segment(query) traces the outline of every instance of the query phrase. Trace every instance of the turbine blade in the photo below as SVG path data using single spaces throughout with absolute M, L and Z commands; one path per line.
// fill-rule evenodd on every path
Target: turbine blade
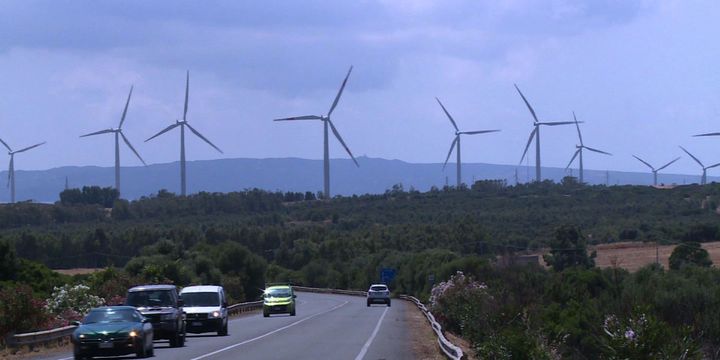
M 40 146 L 46 143 L 47 142 L 43 142 L 36 144 L 19 150 L 14 152 L 15 153 L 21 153 L 32 149 Z
M 679 146 L 682 150 L 698 163 L 700 166 L 704 168 L 704 166 L 701 161 L 692 154 L 687 150 L 684 147 L 680 146 Z
M 86 137 L 95 135 L 108 133 L 112 133 L 115 131 L 112 129 L 105 129 L 107 130 L 103 130 L 87 134 L 79 136 L 82 138 L 82 137 Z
M 331 129 L 335 136 L 339 141 L 350 156 L 356 165 L 358 167 L 360 166 L 359 165 L 348 147 L 342 138 L 332 122 L 333 121 L 327 120 L 330 125 Z
M 341 86 L 331 106 L 327 116 L 329 117 L 332 113 L 336 107 L 343 92 L 351 72 L 353 68 L 353 66 L 352 65 L 349 69 L 347 74 L 343 81 Z
M 571 159 L 565 169 L 567 170 L 568 169 L 579 154 L 581 150 L 581 148 L 580 148 L 577 150 L 576 151 Z
M 709 169 L 714 168 L 720 166 L 720 163 L 716 163 L 718 164 L 714 164 L 709 166 L 705 168 L 706 170 Z
M 521 164 L 524 159 L 531 144 L 537 130 L 537 128 L 534 128 L 532 132 L 531 132 L 526 146 L 520 161 L 520 165 Z
M 123 140 L 126 144 L 133 152 L 144 165 L 147 166 L 147 165 L 145 162 L 136 150 L 131 144 L 124 134 L 121 131 L 120 134 Z
M 666 164 L 658 169 L 656 170 L 659 171 L 667 167 L 680 159 L 680 157 L 678 157 L 676 158 L 670 162 Z
M 146 142 L 161 135 L 171 130 L 180 125 L 178 122 L 167 127 L 161 131 L 149 138 L 144 141 Z
M 539 122 L 538 121 L 536 114 L 534 110 L 516 84 L 513 84 L 520 95 L 531 113 L 533 117 L 535 122 Z
M 436 97 L 437 102 L 438 102 L 442 109 L 445 113 L 451 122 L 456 131 L 459 131 L 458 127 L 456 124 L 456 123 L 453 118 L 446 109 L 439 99 Z
M 274 119 L 274 121 L 284 121 L 303 120 L 321 120 L 322 118 L 321 116 L 311 115 L 305 115 L 307 116 L 290 117 L 286 118 Z
M 489 133 L 498 132 L 501 130 L 482 130 L 478 131 L 475 131 L 459 132 L 459 134 L 471 135 Z
M 633 155 L 633 157 L 640 161 L 650 168 L 653 171 L 655 171 L 654 167 L 648 163 L 637 156 Z
M 221 153 L 223 153 L 223 151 L 219 148 L 216 146 L 201 134 L 190 125 L 187 123 L 184 124 L 197 136 L 203 140 L 215 149 Z
M 576 122 L 570 121 L 565 121 L 563 122 L 547 122 L 537 123 L 540 125 L 554 126 L 563 125 L 573 124 Z M 577 122 L 580 123 L 584 123 L 582 122 Z
M 186 86 L 185 99 L 184 107 L 183 122 L 184 120 L 185 122 L 188 109 L 189 91 L 189 70 L 187 70 L 186 82 Z
M 460 136 L 456 135 L 452 143 L 451 144 L 450 149 L 447 156 L 443 166 L 443 170 L 444 170 L 455 147 L 456 142 L 457 144 L 458 138 Z
M 712 133 L 707 133 L 695 135 L 692 136 L 696 137 L 711 136 L 720 136 L 720 132 L 716 132 Z
M 6 147 L 9 152 L 12 152 L 12 150 L 6 142 L 5 142 L 1 139 L 0 138 L 0 143 Z
M 126 117 L 127 112 L 130 100 L 133 90 L 134 85 L 133 87 L 132 85 L 126 102 L 126 104 L 122 114 L 120 123 L 118 127 L 118 129 L 121 129 Z
M 579 124 L 577 120 L 576 115 L 573 110 L 573 116 L 579 138 L 579 140 L 582 147 L 583 145 L 583 141 L 581 133 L 579 126 Z
M 590 151 L 607 155 L 612 155 L 612 154 L 607 152 L 592 148 L 588 147 L 583 145 L 582 147 Z

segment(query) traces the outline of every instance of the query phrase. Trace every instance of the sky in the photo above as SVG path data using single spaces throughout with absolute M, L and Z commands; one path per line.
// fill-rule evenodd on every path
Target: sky
M 613 153 L 613 157 L 586 153 L 585 168 L 598 170 L 645 171 L 646 167 L 631 156 L 636 154 L 657 167 L 679 156 L 683 157 L 666 172 L 696 174 L 700 167 L 678 148 L 681 144 L 708 165 L 720 162 L 720 137 L 694 138 L 693 133 L 720 132 L 720 53 L 719 30 L 720 2 L 685 0 L 650 1 L 478 0 L 238 1 L 166 1 L 0 0 L 0 137 L 16 150 L 45 140 L 48 144 L 16 156 L 15 169 L 43 169 L 73 165 L 113 166 L 115 158 L 112 135 L 78 138 L 83 134 L 117 126 L 131 85 L 134 90 L 124 126 L 125 134 L 149 165 L 179 160 L 179 131 L 175 130 L 150 141 L 143 141 L 182 117 L 186 71 L 190 70 L 189 123 L 224 151 L 223 155 L 188 133 L 187 160 L 227 158 L 322 158 L 322 124 L 318 122 L 272 122 L 277 117 L 326 114 L 349 67 L 354 66 L 344 94 L 331 118 L 354 155 L 394 159 L 417 163 L 443 163 L 455 132 L 434 98 L 440 98 L 462 130 L 501 129 L 498 133 L 469 136 L 462 138 L 462 162 L 518 165 L 532 127 L 532 117 L 512 84 L 517 84 L 533 106 L 541 121 L 571 121 L 573 110 L 581 122 L 585 145 Z M 542 166 L 565 167 L 575 151 L 578 136 L 572 125 L 541 128 Z M 140 166 L 140 162 L 123 144 L 121 152 L 122 166 Z M 330 146 L 331 158 L 348 157 L 334 138 Z M 529 166 L 534 164 L 534 145 L 530 150 Z

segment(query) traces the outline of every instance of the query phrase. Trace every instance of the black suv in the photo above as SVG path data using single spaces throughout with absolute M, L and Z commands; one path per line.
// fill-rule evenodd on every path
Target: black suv
M 128 290 L 126 301 L 126 305 L 133 306 L 137 308 L 146 318 L 149 318 L 153 326 L 154 334 L 154 339 L 168 339 L 171 347 L 181 347 L 184 345 L 186 332 L 185 327 L 185 316 L 182 308 L 183 304 L 174 285 L 143 285 L 134 287 Z

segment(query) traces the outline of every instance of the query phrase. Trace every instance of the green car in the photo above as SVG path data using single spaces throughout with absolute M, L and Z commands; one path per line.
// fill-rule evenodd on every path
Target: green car
M 291 286 L 289 285 L 274 285 L 267 287 L 264 291 L 263 316 L 267 317 L 271 314 L 286 313 L 292 316 L 296 316 L 296 296 Z
M 112 356 L 132 354 L 142 358 L 153 355 L 153 327 L 149 320 L 133 307 L 129 306 L 111 306 L 92 309 L 82 322 L 74 322 L 77 327 L 70 338 L 74 346 L 74 359 L 90 358 L 94 356 Z

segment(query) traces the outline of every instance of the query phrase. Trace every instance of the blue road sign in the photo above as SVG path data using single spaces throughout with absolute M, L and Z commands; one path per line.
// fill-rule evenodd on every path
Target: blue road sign
M 391 282 L 394 278 L 396 274 L 396 270 L 391 268 L 383 268 L 381 271 L 381 281 L 382 283 L 387 284 Z

